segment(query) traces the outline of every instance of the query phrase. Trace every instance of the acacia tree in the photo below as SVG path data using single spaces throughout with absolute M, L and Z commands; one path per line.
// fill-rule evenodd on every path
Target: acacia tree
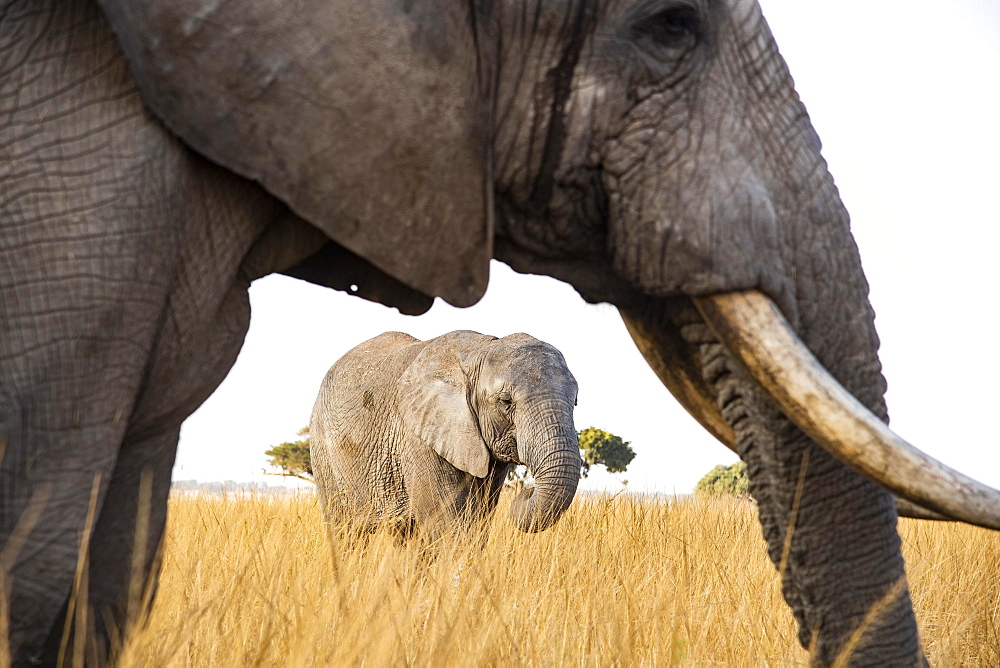
M 310 458 L 309 429 L 307 425 L 298 431 L 297 435 L 306 437 L 301 440 L 286 442 L 272 447 L 264 453 L 269 458 L 268 462 L 270 466 L 281 469 L 281 473 L 276 474 L 265 471 L 265 474 L 292 477 L 314 483 L 313 472 Z
M 604 465 L 607 470 L 612 473 L 624 472 L 636 455 L 635 451 L 630 447 L 630 442 L 624 441 L 620 436 L 592 427 L 579 431 L 579 445 L 583 460 L 583 465 L 581 471 L 581 477 L 587 477 L 592 465 Z

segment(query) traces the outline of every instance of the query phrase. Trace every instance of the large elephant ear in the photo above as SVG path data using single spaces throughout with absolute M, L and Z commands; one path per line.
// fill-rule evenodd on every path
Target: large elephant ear
M 214 161 L 260 184 L 337 242 L 415 289 L 462 307 L 475 303 L 485 291 L 492 248 L 492 188 L 490 168 L 490 76 L 480 73 L 480 64 L 488 61 L 478 49 L 475 4 L 445 0 L 367 0 L 360 2 L 257 0 L 99 0 L 119 38 L 146 103 L 161 120 L 187 144 Z
M 479 430 L 478 423 L 469 405 L 469 380 L 459 361 L 461 349 L 480 340 L 488 341 L 494 339 L 474 332 L 454 332 L 428 342 L 400 378 L 398 407 L 405 434 L 414 436 L 458 469 L 483 479 L 488 473 L 490 454 Z

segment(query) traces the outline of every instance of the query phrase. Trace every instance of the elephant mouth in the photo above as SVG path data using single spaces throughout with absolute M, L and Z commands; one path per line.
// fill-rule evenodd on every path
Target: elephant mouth
M 932 519 L 951 519 L 1000 530 L 1000 492 L 963 475 L 909 444 L 852 395 L 817 360 L 770 299 L 758 291 L 740 291 L 693 298 L 693 302 L 705 323 L 734 359 L 738 360 L 788 419 L 824 449 L 852 470 L 895 494 L 901 514 Z M 669 354 L 685 345 L 675 333 L 650 330 L 642 319 L 622 312 L 631 335 L 661 379 L 689 413 L 726 445 L 733 449 L 734 433 L 720 414 L 699 371 L 689 362 L 678 362 L 690 356 Z

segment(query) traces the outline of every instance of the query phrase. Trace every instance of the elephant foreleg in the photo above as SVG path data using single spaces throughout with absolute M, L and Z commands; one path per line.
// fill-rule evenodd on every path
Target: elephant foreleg
M 75 336 L 54 328 L 29 333 L 37 336 L 31 353 L 6 357 L 0 349 L 3 389 L 0 399 L 0 441 L 4 445 L 0 471 L 0 539 L 11 656 L 16 666 L 32 662 L 51 631 L 61 639 L 61 627 L 55 628 L 59 609 L 71 599 L 83 609 L 89 587 L 83 566 L 92 550 L 92 539 L 114 476 L 119 447 L 126 431 L 133 393 L 142 376 L 142 363 L 109 365 L 105 353 L 112 344 L 90 345 L 84 329 L 75 329 Z M 8 352 L 11 342 L 25 343 L 28 333 L 15 337 L 1 337 Z M 24 377 L 51 379 L 30 389 L 24 387 Z M 90 354 L 77 356 L 82 347 Z
M 76 617 L 66 624 L 68 605 L 64 606 L 46 641 L 42 661 L 44 665 L 55 664 L 60 652 L 79 646 L 99 664 L 104 664 L 117 643 L 126 636 L 129 626 L 141 621 L 153 599 L 161 545 L 165 525 L 171 473 L 180 430 L 172 428 L 163 433 L 151 435 L 127 435 L 114 468 L 101 512 L 94 525 L 90 540 L 86 598 L 88 609 L 85 617 Z

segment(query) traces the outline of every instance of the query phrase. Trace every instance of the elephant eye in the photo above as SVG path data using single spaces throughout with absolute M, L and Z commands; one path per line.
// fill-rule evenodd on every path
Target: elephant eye
M 505 410 L 509 410 L 513 404 L 512 398 L 510 394 L 506 392 L 504 392 L 497 396 L 497 403 Z
M 700 24 L 697 13 L 690 7 L 671 7 L 647 17 L 634 24 L 632 28 L 633 37 L 638 40 L 647 40 L 663 47 L 673 48 L 693 46 L 700 36 Z
M 689 4 L 675 4 L 659 10 L 640 14 L 631 24 L 627 31 L 634 56 L 632 61 L 644 65 L 646 83 L 664 83 L 668 85 L 682 78 L 689 72 L 699 45 L 706 41 L 705 27 L 697 10 Z

